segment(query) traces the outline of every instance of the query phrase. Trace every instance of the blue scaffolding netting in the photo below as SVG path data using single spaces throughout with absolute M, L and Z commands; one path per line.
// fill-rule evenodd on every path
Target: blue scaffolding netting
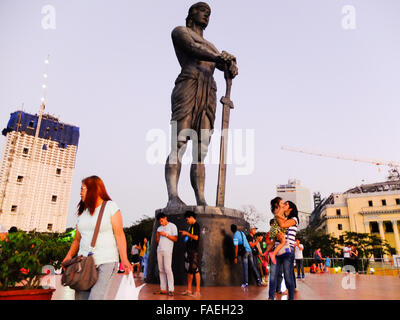
M 63 148 L 67 148 L 68 145 L 78 146 L 79 136 L 79 127 L 74 126 L 62 123 L 55 117 L 45 114 L 42 117 L 39 133 L 39 138 L 47 139 L 58 142 L 58 147 Z M 21 111 L 17 111 L 11 114 L 10 119 L 5 129 L 3 129 L 2 133 L 5 137 L 10 132 L 15 131 L 24 132 L 29 135 L 35 136 L 39 116 L 30 114 Z M 20 125 L 18 129 L 18 124 Z

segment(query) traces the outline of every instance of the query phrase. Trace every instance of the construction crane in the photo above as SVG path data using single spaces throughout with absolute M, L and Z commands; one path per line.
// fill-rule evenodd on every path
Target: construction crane
M 344 160 L 358 161 L 359 162 L 374 164 L 378 166 L 389 166 L 389 180 L 400 180 L 400 161 L 390 161 L 370 159 L 365 159 L 354 157 L 345 156 L 337 154 L 332 153 L 320 152 L 311 151 L 287 146 L 282 146 L 281 149 L 283 150 L 297 152 L 314 155 L 319 156 L 334 158 Z

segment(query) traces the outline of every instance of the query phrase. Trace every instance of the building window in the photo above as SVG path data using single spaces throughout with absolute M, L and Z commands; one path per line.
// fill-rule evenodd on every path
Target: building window
M 57 195 L 52 195 L 52 202 L 56 202 L 57 200 Z
M 341 215 L 341 209 L 336 209 L 336 215 L 339 216 Z
M 396 198 L 395 201 L 396 201 L 396 205 L 400 205 L 400 198 Z
M 368 202 L 369 207 L 372 207 L 373 206 L 373 202 L 374 201 L 370 200 Z
M 386 201 L 387 200 L 383 199 L 380 201 L 382 202 L 382 206 L 386 206 Z
M 28 125 L 29 128 L 33 128 L 34 124 L 34 121 L 30 121 Z
M 20 183 L 24 182 L 23 181 L 23 178 L 25 177 L 22 176 L 18 176 L 17 178 L 17 182 Z
M 370 226 L 371 233 L 379 233 L 379 227 L 377 222 L 372 222 L 371 221 Z
M 48 231 L 52 231 L 53 225 L 54 224 L 49 224 L 48 223 L 47 228 Z
M 12 205 L 11 208 L 11 212 L 14 212 L 14 214 L 17 210 L 17 205 Z
M 338 230 L 342 230 L 342 224 L 338 224 Z
M 393 233 L 393 226 L 391 222 L 386 221 L 385 223 L 384 221 L 384 229 L 386 233 Z
M 61 175 L 61 169 L 59 168 L 56 169 L 56 174 L 59 175 Z
M 24 156 L 28 155 L 29 151 L 29 149 L 27 148 L 23 148 L 23 155 L 26 155 Z

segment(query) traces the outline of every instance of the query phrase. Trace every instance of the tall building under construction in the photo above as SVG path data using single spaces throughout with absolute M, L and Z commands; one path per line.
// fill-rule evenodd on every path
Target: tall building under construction
M 21 111 L 12 113 L 6 128 L 1 132 L 6 138 L 0 169 L 0 222 L 7 228 L 14 226 L 25 231 L 35 230 L 41 232 L 65 232 L 72 180 L 79 138 L 79 127 L 62 123 L 56 118 L 46 114 L 34 115 Z

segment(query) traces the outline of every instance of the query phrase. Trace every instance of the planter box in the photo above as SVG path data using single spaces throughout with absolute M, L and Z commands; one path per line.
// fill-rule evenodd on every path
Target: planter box
M 51 300 L 53 293 L 56 289 L 14 289 L 10 290 L 0 291 L 0 300 Z

